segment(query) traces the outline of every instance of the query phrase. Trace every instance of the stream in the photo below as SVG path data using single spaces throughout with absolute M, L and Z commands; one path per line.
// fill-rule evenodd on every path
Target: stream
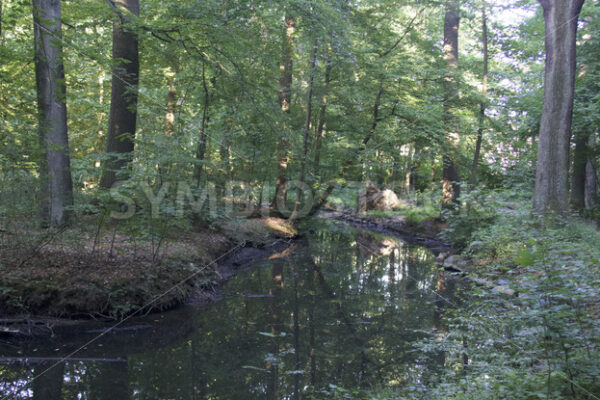
M 283 252 L 244 267 L 220 288 L 217 302 L 182 306 L 172 311 L 135 318 L 107 333 L 98 328 L 45 339 L 13 340 L 0 336 L 0 399 L 237 399 L 274 399 L 359 398 L 366 391 L 380 387 L 422 387 L 442 374 L 446 355 L 437 349 L 423 350 L 418 342 L 433 342 L 448 331 L 444 318 L 458 297 L 459 281 L 440 270 L 431 251 L 392 237 L 363 231 L 335 221 L 316 220 L 302 230 L 304 235 Z

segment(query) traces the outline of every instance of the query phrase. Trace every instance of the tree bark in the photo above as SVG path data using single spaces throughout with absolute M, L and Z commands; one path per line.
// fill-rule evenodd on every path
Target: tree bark
M 208 112 L 211 98 L 211 94 L 206 79 L 205 64 L 203 64 L 202 71 L 202 78 L 204 94 L 203 111 L 199 139 L 197 147 L 196 156 L 197 163 L 195 169 L 194 175 L 196 182 L 200 185 L 203 169 L 203 164 L 205 157 L 208 141 L 207 129 L 208 119 Z
M 539 135 L 535 190 L 533 201 L 534 211 L 541 213 L 552 211 L 564 215 L 568 210 L 569 194 L 568 185 L 569 157 L 576 65 L 576 38 L 578 19 L 584 0 L 538 0 L 543 7 L 545 23 L 545 37 L 546 53 L 544 91 L 544 104 Z
M 326 125 L 326 116 L 329 88 L 331 80 L 331 71 L 332 67 L 331 58 L 331 54 L 328 54 L 326 61 L 326 65 L 324 82 L 325 84 L 320 111 L 319 112 L 319 120 L 317 128 L 315 143 L 315 149 L 314 170 L 317 177 L 320 173 L 320 159 L 323 137 Z
M 593 155 L 590 150 L 586 165 L 585 197 L 585 207 L 588 211 L 594 208 L 596 204 L 597 190 L 597 171 L 595 160 Z M 591 135 L 589 140 L 588 147 L 589 150 L 594 149 L 596 144 L 595 143 L 595 136 Z
M 456 155 L 459 139 L 458 126 L 458 119 L 453 113 L 458 97 L 458 57 L 459 9 L 459 4 L 457 0 L 447 0 L 444 24 L 444 57 L 448 70 L 444 79 L 443 92 L 444 90 L 444 123 L 446 148 L 443 155 L 443 193 L 442 204 L 443 208 L 452 208 L 458 201 L 460 194 L 460 176 L 455 164 L 454 158 Z
M 61 9 L 59 0 L 33 0 L 35 55 L 35 66 L 39 125 L 38 130 L 41 147 L 45 157 L 40 163 L 40 176 L 42 185 L 43 201 L 41 209 L 41 216 L 44 221 L 52 226 L 68 224 L 70 213 L 66 208 L 73 205 L 73 194 L 69 152 L 67 124 L 66 93 L 64 74 L 61 25 Z
M 296 19 L 292 16 L 286 13 L 284 30 L 282 36 L 282 53 L 281 72 L 279 86 L 278 100 L 281 111 L 285 114 L 290 114 L 291 110 L 291 96 L 293 77 L 293 65 L 294 43 Z M 289 159 L 289 142 L 287 138 L 287 126 L 282 131 L 277 146 L 277 159 L 278 163 L 276 185 L 276 193 L 272 206 L 275 207 L 279 204 L 285 204 L 287 196 L 287 170 Z
M 177 98 L 177 88 L 175 84 L 176 68 L 172 70 L 170 68 L 166 74 L 167 82 L 167 93 L 165 97 L 166 109 L 164 119 L 164 135 L 173 137 L 175 133 L 176 106 Z M 171 162 L 163 161 L 161 160 L 159 167 L 159 175 L 161 182 L 165 182 L 171 166 Z
M 575 134 L 575 148 L 573 154 L 573 170 L 571 180 L 571 200 L 570 200 L 572 209 L 581 211 L 581 210 L 585 209 L 585 195 L 587 172 L 586 174 L 588 160 L 589 148 L 588 150 L 589 134 L 586 132 L 580 131 Z
M 489 53 L 488 50 L 488 34 L 486 10 L 484 5 L 482 12 L 482 34 L 483 56 L 483 67 L 482 90 L 482 100 L 480 104 L 477 138 L 475 151 L 471 171 L 470 185 L 474 188 L 477 184 L 478 178 L 477 173 L 482 144 L 486 110 L 487 104 L 488 76 Z
M 134 141 L 136 129 L 139 69 L 138 38 L 137 33 L 127 26 L 129 22 L 123 12 L 129 13 L 135 16 L 139 16 L 139 0 L 108 0 L 119 13 L 119 20 L 113 23 L 113 44 L 112 55 L 113 61 L 111 103 L 106 148 L 108 158 L 105 163 L 100 185 L 103 188 L 110 188 L 116 181 L 127 177 L 126 169 L 131 161 L 134 148 Z
M 309 79 L 306 103 L 307 109 L 305 120 L 303 138 L 303 154 L 301 162 L 300 181 L 301 183 L 305 183 L 306 177 L 306 167 L 308 155 L 309 143 L 309 137 L 312 119 L 312 107 L 313 89 L 318 43 L 315 38 L 312 48 L 309 70 Z M 302 189 L 299 185 L 296 192 L 296 199 L 293 213 L 290 218 L 292 220 L 296 219 L 298 210 L 300 208 L 302 200 Z

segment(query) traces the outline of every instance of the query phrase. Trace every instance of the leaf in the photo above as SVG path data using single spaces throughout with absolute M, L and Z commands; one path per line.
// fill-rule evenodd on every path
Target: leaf
M 524 267 L 532 266 L 535 262 L 536 261 L 536 257 L 534 255 L 529 249 L 525 248 L 521 248 L 517 250 L 517 256 L 514 261 Z

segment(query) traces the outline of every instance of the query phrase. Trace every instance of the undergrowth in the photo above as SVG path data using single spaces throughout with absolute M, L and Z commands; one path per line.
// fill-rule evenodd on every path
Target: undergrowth
M 459 400 L 502 399 L 600 399 L 600 305 L 600 233 L 594 224 L 577 217 L 538 216 L 533 213 L 527 198 L 511 192 L 469 192 L 461 210 L 447 215 L 450 227 L 445 233 L 447 239 L 453 239 L 456 246 L 477 265 L 473 277 L 508 286 L 515 292 L 513 296 L 492 290 L 488 286 L 475 284 L 463 296 L 460 306 L 447 313 L 448 329 L 421 342 L 416 348 L 427 360 L 443 354 L 443 372 L 432 376 L 417 376 L 413 382 L 397 387 L 391 385 L 361 393 L 336 390 L 334 398 L 389 399 L 455 399 Z

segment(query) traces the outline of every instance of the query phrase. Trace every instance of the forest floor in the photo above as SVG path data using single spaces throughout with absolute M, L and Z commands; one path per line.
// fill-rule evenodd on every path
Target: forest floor
M 217 229 L 202 228 L 193 230 L 182 230 L 157 238 L 131 236 L 115 229 L 93 230 L 83 226 L 94 226 L 88 221 L 59 232 L 54 232 L 16 228 L 14 223 L 0 234 L 0 316 L 0 333 L 19 333 L 24 322 L 28 327 L 36 318 L 91 319 L 116 319 L 135 313 L 163 310 L 184 302 L 227 276 L 231 267 L 226 271 L 217 267 L 218 263 L 248 247 L 259 248 L 275 241 L 294 237 L 298 233 L 286 220 L 274 218 L 230 220 Z M 262 252 L 241 252 L 237 257 L 260 257 Z

